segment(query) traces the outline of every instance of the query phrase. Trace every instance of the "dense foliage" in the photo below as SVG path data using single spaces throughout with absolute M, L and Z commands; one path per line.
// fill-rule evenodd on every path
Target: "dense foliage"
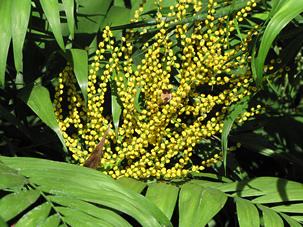
M 303 187 L 302 180 L 303 153 L 302 78 L 303 2 L 294 0 L 249 1 L 245 0 L 150 0 L 140 1 L 106 0 L 1 0 L 0 6 L 0 70 L 0 226 L 14 225 L 19 226 L 206 226 L 300 226 L 303 222 Z M 80 165 L 99 169 L 93 170 Z

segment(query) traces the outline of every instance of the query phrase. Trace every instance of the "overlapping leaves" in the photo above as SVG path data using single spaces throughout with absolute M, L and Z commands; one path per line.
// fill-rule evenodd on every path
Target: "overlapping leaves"
M 133 224 L 128 217 L 132 217 L 143 226 L 171 226 L 170 220 L 179 219 L 179 226 L 203 226 L 210 222 L 216 215 L 226 209 L 228 203 L 234 203 L 239 226 L 260 226 L 260 222 L 267 226 L 284 226 L 286 222 L 291 226 L 300 226 L 303 219 L 303 184 L 274 177 L 261 177 L 251 180 L 235 182 L 225 178 L 221 179 L 212 174 L 199 174 L 186 182 L 157 182 L 147 183 L 125 178 L 115 181 L 109 177 L 94 170 L 68 164 L 30 158 L 13 158 L 1 157 L 0 170 L 0 189 L 5 192 L 0 200 L 0 217 L 7 222 L 16 222 L 16 226 L 57 226 L 64 223 L 73 226 L 83 223 L 86 227 L 92 225 L 121 226 L 129 226 Z M 179 215 L 173 212 L 177 207 Z M 144 192 L 146 199 L 139 194 Z
M 17 220 L 16 226 L 57 226 L 60 224 L 68 224 L 72 226 L 78 225 L 81 223 L 87 226 L 131 226 L 121 215 L 123 213 L 131 216 L 143 226 L 170 226 L 170 223 L 166 216 L 153 204 L 140 195 L 130 191 L 122 187 L 109 177 L 91 169 L 84 168 L 77 166 L 64 163 L 59 163 L 46 160 L 40 160 L 29 158 L 7 158 L 1 157 L 0 169 L 1 189 L 7 193 L 0 199 L 0 215 L 4 221 L 9 221 L 21 214 L 21 218 Z

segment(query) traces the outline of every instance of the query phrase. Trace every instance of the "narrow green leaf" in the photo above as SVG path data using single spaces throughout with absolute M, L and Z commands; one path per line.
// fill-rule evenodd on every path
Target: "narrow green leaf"
M 217 174 L 203 172 L 199 173 L 201 172 L 195 172 L 191 173 L 191 175 L 194 179 L 195 178 L 209 180 L 212 182 L 216 181 L 217 182 L 231 183 L 233 182 L 232 180 L 228 178 Z
M 166 215 L 168 219 L 171 219 L 176 203 L 178 195 L 179 189 L 175 186 L 163 183 L 152 183 L 148 188 L 147 190 L 146 197 L 150 200 Z
M 75 30 L 75 26 L 74 9 L 74 0 L 64 0 L 62 2 L 66 16 L 68 27 L 70 34 L 70 35 L 73 40 Z
M 286 221 L 290 226 L 291 227 L 301 227 L 303 226 L 294 219 L 292 217 L 282 213 L 279 214 L 286 220 Z
M 57 42 L 61 49 L 65 51 L 64 41 L 63 40 L 61 28 L 59 10 L 59 5 L 58 0 L 40 0 L 41 5 L 49 24 L 51 28 L 55 38 Z
M 122 111 L 122 104 L 120 99 L 118 95 L 117 86 L 115 80 L 112 80 L 110 85 L 111 87 L 111 106 L 113 122 L 115 129 L 116 135 L 118 135 L 118 130 L 120 119 L 120 118 Z
M 21 212 L 23 211 L 37 200 L 39 196 L 40 195 L 38 191 L 34 190 L 28 190 L 26 191 L 21 191 L 16 193 L 12 193 L 5 196 L 0 200 L 0 216 L 6 221 L 8 221 L 13 218 Z
M 283 0 L 272 0 L 271 3 L 272 1 L 272 6 L 271 15 L 274 15 L 277 11 L 278 10 L 279 10 L 281 6 L 282 6 L 285 1 Z
M 274 40 L 280 32 L 288 23 L 302 12 L 303 12 L 303 1 L 289 0 L 282 5 L 278 5 L 278 8 L 272 18 L 269 22 L 264 32 L 259 49 L 257 57 L 253 60 L 256 73 L 256 82 L 258 86 L 260 86 L 263 78 L 263 70 L 266 58 L 270 48 Z
M 283 221 L 279 215 L 274 211 L 266 207 L 261 205 L 257 205 L 262 211 L 263 216 L 264 226 L 269 227 L 282 227 L 284 226 Z
M 58 226 L 60 222 L 60 218 L 58 214 L 55 214 L 50 216 L 44 221 L 45 222 L 39 225 L 42 227 L 54 227 Z
M 260 225 L 260 220 L 258 211 L 254 204 L 244 199 L 239 198 L 235 198 L 236 205 L 237 211 L 237 215 L 240 227 L 259 227 Z
M 141 193 L 144 189 L 146 187 L 146 183 L 144 183 L 144 182 L 133 179 L 132 178 L 122 177 L 117 180 L 118 183 L 124 186 L 130 190 L 135 191 L 133 192 Z
M 87 102 L 87 97 L 88 77 L 88 56 L 86 51 L 81 49 L 71 49 L 70 52 L 71 52 L 72 62 L 72 67 L 73 67 L 76 78 L 84 98 L 86 104 Z
M 6 66 L 8 51 L 10 45 L 11 39 L 11 30 L 10 26 L 11 12 L 11 2 L 13 1 L 0 1 L 0 13 L 1 17 L 0 24 L 0 38 L 1 42 L 0 49 L 0 88 L 3 88 L 5 83 L 5 74 Z
M 303 213 L 303 203 L 298 203 L 300 204 L 295 204 L 283 205 L 271 207 L 271 209 L 272 209 L 276 211 L 282 212 L 295 213 Z
M 187 226 L 196 227 L 205 226 L 223 207 L 228 197 L 222 192 L 215 189 L 205 188 L 199 186 L 194 184 L 186 183 L 181 188 L 179 199 L 179 227 Z
M 290 190 L 303 190 L 303 184 L 301 183 L 288 180 L 280 178 L 274 177 L 257 177 L 257 178 L 249 180 L 250 181 L 242 181 L 243 185 L 247 186 L 247 188 L 253 188 L 268 193 L 272 192 L 276 192 L 285 193 Z
M 39 85 L 32 87 L 32 89 L 28 88 L 24 89 L 21 94 L 20 97 L 37 115 L 41 120 L 55 132 L 58 136 L 63 145 L 65 150 L 66 150 L 65 144 L 56 119 L 53 108 L 50 98 L 48 90 L 44 87 Z
M 190 181 L 190 183 L 199 185 L 203 187 L 209 187 L 217 189 L 218 188 L 221 186 L 225 185 L 225 183 L 221 182 L 216 182 L 209 180 L 198 180 L 194 179 Z M 234 187 L 231 189 L 234 190 Z
M 246 97 L 242 99 L 242 101 L 235 104 L 231 107 L 231 111 L 230 112 L 226 117 L 224 123 L 223 129 L 222 130 L 221 141 L 221 145 L 223 153 L 224 160 L 223 161 L 225 172 L 226 172 L 227 153 L 228 145 L 228 136 L 231 130 L 233 124 L 237 117 L 238 117 L 243 113 L 245 112 L 248 106 L 248 97 Z
M 295 215 L 291 216 L 291 218 L 297 221 L 302 223 L 303 221 L 303 216 L 302 215 L 298 216 L 300 215 Z
M 89 168 L 85 168 L 80 166 L 40 159 L 30 158 L 19 158 L 15 157 L 11 158 L 0 156 L 0 161 L 12 168 L 18 168 L 21 174 L 29 178 L 30 182 L 35 185 L 39 185 L 39 189 L 47 193 L 77 198 L 89 202 L 107 207 L 127 214 L 133 217 L 143 226 L 171 226 L 171 224 L 165 215 L 151 202 L 147 198 L 124 187 L 110 177 L 95 170 Z
M 15 67 L 18 73 L 23 71 L 23 54 L 22 52 L 25 38 L 29 21 L 31 9 L 31 0 L 22 0 L 24 1 L 16 0 L 12 0 L 11 13 L 12 18 L 11 19 L 11 28 L 13 45 L 14 59 Z
M 64 217 L 64 221 L 68 223 L 71 226 L 86 226 L 90 227 L 99 226 L 110 226 L 114 227 L 115 226 L 111 225 L 105 220 L 98 219 L 92 216 L 82 212 L 76 209 L 72 209 L 65 207 L 57 207 L 56 210 L 58 210 Z
M 302 189 L 298 189 L 296 190 L 288 190 L 287 192 L 279 191 L 273 193 L 269 193 L 261 196 L 252 200 L 252 202 L 256 203 L 260 203 L 264 204 L 269 203 L 276 203 L 290 201 L 298 201 L 303 200 L 303 196 Z
M 92 204 L 80 200 L 76 200 L 75 198 L 59 196 L 48 196 L 48 197 L 51 201 L 66 207 L 68 207 L 72 209 L 75 209 L 92 216 L 105 222 L 109 225 L 114 226 L 126 226 L 130 227 L 130 224 L 119 215 L 116 213 L 110 210 L 98 207 Z
M 0 164 L 0 189 L 4 189 L 11 188 L 9 189 L 16 188 L 20 188 L 25 184 L 26 180 L 23 176 L 19 175 L 18 172 L 13 169 L 10 168 L 1 163 Z
M 51 207 L 49 203 L 45 202 L 45 203 L 38 206 L 33 209 L 27 213 L 16 223 L 15 227 L 34 226 L 40 226 L 46 219 L 51 209 Z

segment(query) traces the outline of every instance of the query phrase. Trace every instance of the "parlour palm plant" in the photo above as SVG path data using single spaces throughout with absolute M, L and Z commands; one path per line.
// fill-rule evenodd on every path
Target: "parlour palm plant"
M 150 0 L 140 1 L 106 0 L 22 0 L 1 0 L 0 13 L 3 18 L 0 22 L 0 109 L 0 198 L 0 225 L 8 226 L 214 226 L 299 226 L 303 223 L 302 144 L 301 138 L 302 124 L 302 42 L 303 2 L 274 0 L 270 1 L 244 0 L 223 1 L 207 0 Z

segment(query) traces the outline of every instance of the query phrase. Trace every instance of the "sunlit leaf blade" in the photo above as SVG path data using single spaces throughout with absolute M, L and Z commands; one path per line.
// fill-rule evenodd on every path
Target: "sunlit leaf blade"
M 192 227 L 204 226 L 222 209 L 228 197 L 223 193 L 215 189 L 208 188 L 204 188 L 200 186 L 188 183 L 182 186 L 179 197 L 179 227 L 188 226 L 194 226 Z
M 303 203 L 298 203 L 300 204 L 293 204 L 285 205 L 281 205 L 272 207 L 270 207 L 276 211 L 282 212 L 293 213 L 302 213 L 303 215 Z
M 146 193 L 146 197 L 150 200 L 166 215 L 168 219 L 171 219 L 176 203 L 178 196 L 179 189 L 176 186 L 163 183 L 154 183 L 150 185 L 149 186 Z
M 273 0 L 271 1 L 272 3 L 272 8 L 271 13 L 273 16 L 276 12 L 276 11 L 280 9 L 280 7 L 284 4 L 282 3 L 286 1 L 282 0 Z
M 279 215 L 274 211 L 266 207 L 261 205 L 257 205 L 262 211 L 263 218 L 264 224 L 264 226 L 269 227 L 282 227 L 284 226 L 283 221 Z
M 285 194 L 286 191 L 293 190 L 303 190 L 303 184 L 298 182 L 291 181 L 286 179 L 273 177 L 257 177 L 257 178 L 249 180 L 250 181 L 243 181 L 245 186 L 247 186 L 247 188 L 251 188 L 258 189 L 264 192 L 274 192 L 279 191 L 284 194 Z
M 140 193 L 143 191 L 146 186 L 146 182 L 145 184 L 144 182 L 133 179 L 132 178 L 122 177 L 117 180 L 119 184 L 120 184 L 131 190 L 135 192 Z
M 280 214 L 290 226 L 291 227 L 302 227 L 302 225 L 294 219 L 291 217 L 282 213 L 280 213 Z
M 259 215 L 258 211 L 254 204 L 246 200 L 239 198 L 235 198 L 237 213 L 237 215 L 240 227 L 258 227 L 260 226 L 260 222 Z
M 266 194 L 252 200 L 255 203 L 263 203 L 261 204 L 274 203 L 290 201 L 298 201 L 303 200 L 303 196 L 302 189 L 295 189 L 293 190 L 287 190 L 287 192 L 286 194 L 276 193 L 278 192 L 270 193 Z
M 221 140 L 221 145 L 223 153 L 223 161 L 225 172 L 226 170 L 227 155 L 228 143 L 228 136 L 232 128 L 233 124 L 237 117 L 238 117 L 243 113 L 245 112 L 248 106 L 248 97 L 246 97 L 242 99 L 242 101 L 235 104 L 231 107 L 231 111 L 230 112 L 225 119 L 224 124 L 222 131 Z
M 38 191 L 34 190 L 29 190 L 25 191 L 22 191 L 14 193 L 9 194 L 1 198 L 0 203 L 0 216 L 6 221 L 8 221 L 24 210 L 36 201 L 40 195 Z
M 84 213 L 80 211 L 77 209 L 72 209 L 64 207 L 58 207 L 56 208 L 64 217 L 64 221 L 68 223 L 71 226 L 92 226 L 90 227 L 97 226 L 111 226 L 106 220 L 98 219 L 86 213 Z
M 24 215 L 23 216 L 16 224 L 15 226 L 17 227 L 32 226 L 40 226 L 40 224 L 44 222 L 48 216 L 49 213 L 51 209 L 51 205 L 47 202 L 45 202 L 45 203 L 38 206 L 33 209 Z
M 53 161 L 30 158 L 14 158 L 0 157 L 0 160 L 11 168 L 18 168 L 21 174 L 29 178 L 32 183 L 39 186 L 39 189 L 49 194 L 56 193 L 56 195 L 69 196 L 104 206 L 127 214 L 133 217 L 143 226 L 171 226 L 171 224 L 165 215 L 152 203 L 144 197 L 123 187 L 110 177 L 95 170 L 65 163 L 53 162 Z
M 114 226 L 129 226 L 131 225 L 120 216 L 116 213 L 110 210 L 98 207 L 92 204 L 79 200 L 74 200 L 76 199 L 70 197 L 56 196 L 48 196 L 48 197 L 51 201 L 61 205 L 67 207 L 71 208 L 71 210 L 77 210 L 84 213 L 104 221 L 105 222 L 109 225 Z
M 32 87 L 32 89 L 28 88 L 24 89 L 21 94 L 20 97 L 37 115 L 40 119 L 56 133 L 61 141 L 65 149 L 66 149 L 64 141 L 57 122 L 53 107 L 48 90 L 44 87 L 39 85 Z
M 256 73 L 255 78 L 257 85 L 260 86 L 262 81 L 264 64 L 269 50 L 274 40 L 283 28 L 293 19 L 303 11 L 303 1 L 291 0 L 285 2 L 281 7 L 279 4 L 279 8 L 273 16 L 269 22 L 266 28 L 262 38 L 257 57 L 253 59 Z
M 71 49 L 70 52 L 71 52 L 72 60 L 72 67 L 73 67 L 76 78 L 84 98 L 86 104 L 87 102 L 87 97 L 88 77 L 88 56 L 86 51 L 81 49 Z
M 301 215 L 302 216 L 294 215 L 290 217 L 297 221 L 302 223 L 303 221 L 303 216 Z
M 0 24 L 0 38 L 1 42 L 0 49 L 0 88 L 3 88 L 5 83 L 5 74 L 6 66 L 8 51 L 10 45 L 11 37 L 11 30 L 10 26 L 11 12 L 11 1 L 0 1 L 0 13 L 1 17 Z
M 75 25 L 74 10 L 74 0 L 64 0 L 62 2 L 66 16 L 68 27 L 70 34 L 71 38 L 75 37 L 74 36 Z
M 64 42 L 63 40 L 61 28 L 59 11 L 59 7 L 58 0 L 40 0 L 41 5 L 46 17 L 49 24 L 56 40 L 58 44 L 62 50 L 65 50 Z
M 39 225 L 42 227 L 51 227 L 58 226 L 60 222 L 60 216 L 59 218 L 58 214 L 54 214 L 54 215 L 49 216 L 44 222 Z
M 30 16 L 31 8 L 31 1 L 29 0 L 22 0 L 24 1 L 16 0 L 12 0 L 11 15 L 12 16 L 11 23 L 11 28 L 13 45 L 14 59 L 15 67 L 17 71 L 17 72 L 21 72 L 23 69 L 23 47 L 26 34 Z

